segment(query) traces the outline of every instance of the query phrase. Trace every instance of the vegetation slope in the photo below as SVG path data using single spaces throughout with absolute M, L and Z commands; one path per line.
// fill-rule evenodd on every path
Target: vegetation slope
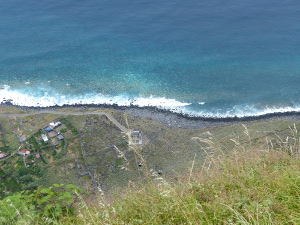
M 143 179 L 139 182 L 130 183 L 126 189 L 112 195 L 107 195 L 99 188 L 97 195 L 89 196 L 84 194 L 82 190 L 74 186 L 62 185 L 15 194 L 4 199 L 0 202 L 0 214 L 1 222 L 5 224 L 155 224 L 300 224 L 300 165 L 299 156 L 300 140 L 296 126 L 290 126 L 288 135 L 283 137 L 275 133 L 274 138 L 265 137 L 264 143 L 255 141 L 251 133 L 245 125 L 242 134 L 248 138 L 247 142 L 232 138 L 224 151 L 225 140 L 220 141 L 216 136 L 209 132 L 192 138 L 206 155 L 201 167 L 195 167 L 195 160 L 190 163 L 189 171 L 183 174 L 178 174 L 177 179 L 168 180 L 154 172 L 145 165 L 142 169 Z M 141 158 L 139 149 L 133 147 L 133 151 Z

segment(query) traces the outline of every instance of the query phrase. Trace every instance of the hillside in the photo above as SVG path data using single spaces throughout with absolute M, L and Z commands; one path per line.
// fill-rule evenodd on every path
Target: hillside
M 130 144 L 130 137 L 123 132 L 106 116 L 93 114 L 75 115 L 81 110 L 75 108 L 57 110 L 69 114 L 38 114 L 30 116 L 1 117 L 2 133 L 2 151 L 7 157 L 1 159 L 1 177 L 2 209 L 0 216 L 3 221 L 21 224 L 32 222 L 41 223 L 76 224 L 254 224 L 300 224 L 299 203 L 300 178 L 299 169 L 299 136 L 297 128 L 300 122 L 289 120 L 277 120 L 240 123 L 196 129 L 185 129 L 168 126 L 148 118 L 139 118 L 113 110 L 102 109 L 127 129 L 137 130 L 143 132 L 143 145 Z M 48 124 L 59 120 L 62 124 L 53 130 L 65 136 L 63 140 L 55 145 L 51 142 L 43 143 L 41 136 Z M 42 205 L 51 201 L 51 197 L 38 203 L 32 201 L 32 193 L 36 194 L 37 199 L 47 195 L 48 191 L 58 194 L 54 202 L 59 205 L 45 211 Z M 69 194 L 63 195 L 65 190 L 69 193 L 82 190 L 72 186 L 48 188 L 56 184 L 72 184 L 84 189 L 85 193 L 78 198 Z M 21 147 L 30 150 L 30 154 L 25 156 L 17 154 Z M 13 109 L 15 114 L 28 113 L 9 107 L 8 112 Z M 14 205 L 21 198 L 25 205 Z M 41 185 L 46 189 L 31 192 Z M 67 200 L 68 210 L 63 207 L 65 203 L 63 199 Z M 90 107 L 89 112 L 101 111 Z M 21 197 L 17 192 L 27 190 Z M 14 203 L 8 204 L 7 198 Z M 27 138 L 22 141 L 18 138 L 23 137 Z M 16 214 L 16 207 L 21 214 Z M 37 152 L 41 157 L 37 159 Z

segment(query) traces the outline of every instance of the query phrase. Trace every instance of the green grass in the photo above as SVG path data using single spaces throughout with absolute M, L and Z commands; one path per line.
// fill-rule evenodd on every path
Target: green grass
M 11 148 L 8 146 L 4 146 L 6 147 L 0 147 L 0 151 L 2 151 L 6 152 Z
M 34 136 L 30 137 L 28 140 L 29 144 L 32 144 L 35 150 L 36 151 L 40 152 L 41 150 L 38 143 L 37 142 L 34 137 Z
M 298 150 L 300 145 L 297 131 L 292 129 L 288 141 L 281 142 L 281 137 L 271 145 L 267 140 L 266 145 L 260 147 L 252 145 L 243 146 L 235 145 L 230 153 L 223 152 L 214 138 L 195 138 L 207 155 L 206 159 L 201 168 L 194 168 L 194 162 L 191 162 L 189 173 L 181 174 L 176 177 L 177 181 L 172 183 L 148 170 L 148 176 L 141 182 L 130 183 L 129 187 L 121 192 L 108 196 L 101 191 L 90 198 L 83 199 L 77 204 L 75 213 L 66 215 L 58 220 L 52 221 L 52 224 L 279 224 L 300 224 L 300 163 Z M 42 217 L 43 223 L 47 224 L 47 217 Z M 33 220 L 27 219 L 26 222 L 36 224 Z
M 62 139 L 61 142 L 61 150 L 58 154 L 54 149 L 55 153 L 53 151 L 53 156 L 55 156 L 55 158 L 59 159 L 65 156 L 67 152 L 68 148 L 68 141 L 66 139 Z
M 64 128 L 60 130 L 60 133 L 65 133 L 69 130 L 66 128 Z
M 64 119 L 60 122 L 63 123 L 67 128 L 67 129 L 71 131 L 74 136 L 78 135 L 78 131 L 76 130 L 74 126 L 72 126 L 72 124 L 66 119 Z
M 12 120 L 8 119 L 4 117 L 0 117 L 1 126 L 4 128 L 5 136 L 6 136 L 5 141 L 6 145 L 11 147 L 11 149 L 17 148 L 19 145 L 19 141 L 17 137 L 15 136 L 13 127 L 12 126 Z
M 112 204 L 104 204 L 103 209 L 99 205 L 80 210 L 84 219 L 76 218 L 78 224 L 87 221 L 91 224 L 103 223 L 114 224 L 300 224 L 300 165 L 299 158 L 294 158 L 285 153 L 273 151 L 260 156 L 258 151 L 252 150 L 233 157 L 219 161 L 219 165 L 207 171 L 208 167 L 201 171 L 194 172 L 189 180 L 181 177 L 181 182 L 174 184 L 167 184 L 161 181 L 153 181 L 136 189 L 130 189 Z
M 41 154 L 40 157 L 41 161 L 45 164 L 49 164 L 47 162 Z
M 99 192 L 97 200 L 93 204 L 82 201 L 78 204 L 76 214 L 64 217 L 54 224 L 172 224 L 300 224 L 300 200 L 299 196 L 300 184 L 300 163 L 298 158 L 291 157 L 285 153 L 274 151 L 261 156 L 252 150 L 241 154 L 237 157 L 233 156 L 228 159 L 223 159 L 219 167 L 193 172 L 191 177 L 181 178 L 179 183 L 169 184 L 156 178 L 146 184 L 141 184 L 128 189 L 116 197 L 114 202 L 107 202 Z
M 132 129 L 141 130 L 150 143 L 143 145 L 137 158 L 135 153 L 126 150 L 128 145 L 124 142 L 117 146 L 119 140 L 113 136 L 113 129 L 109 127 L 109 123 L 98 123 L 105 119 L 100 118 L 96 126 L 92 123 L 89 130 L 85 120 L 93 116 L 68 116 L 66 122 L 70 121 L 71 126 L 85 135 L 82 140 L 93 145 L 87 144 L 85 150 L 92 153 L 96 150 L 103 149 L 102 145 L 113 144 L 124 151 L 129 164 L 124 159 L 117 156 L 115 148 L 108 148 L 106 152 L 99 154 L 99 161 L 93 155 L 88 157 L 87 162 L 93 161 L 91 166 L 98 165 L 100 160 L 107 163 L 96 172 L 96 180 L 109 190 L 105 193 L 101 192 L 91 196 L 83 196 L 81 201 L 76 206 L 76 213 L 72 215 L 64 214 L 61 219 L 52 221 L 46 216 L 42 216 L 43 222 L 38 222 L 32 218 L 24 215 L 31 215 L 30 210 L 12 216 L 17 220 L 10 224 L 169 224 L 300 224 L 300 199 L 300 166 L 299 157 L 297 152 L 300 146 L 298 132 L 288 127 L 293 125 L 294 121 L 282 120 L 264 121 L 245 123 L 247 129 L 241 124 L 237 124 L 194 130 L 179 129 L 168 127 L 149 119 L 141 119 L 128 116 L 128 121 Z M 43 158 L 35 161 L 41 166 L 41 171 L 33 167 L 28 168 L 30 176 L 25 175 L 20 181 L 35 187 L 39 184 L 47 186 L 57 183 L 73 184 L 84 187 L 91 185 L 88 176 L 79 177 L 73 158 L 77 158 L 81 165 L 84 161 L 80 151 L 79 139 L 74 143 L 75 134 L 70 127 L 65 126 L 74 133 L 68 142 L 62 142 L 63 147 L 68 145 L 67 158 L 61 157 L 64 151 L 64 147 L 55 157 L 55 161 L 51 162 L 51 157 L 45 158 L 49 164 L 43 165 Z M 1 192 L 0 198 L 21 190 L 19 183 L 12 176 L 1 180 L 1 190 L 11 191 L 7 194 Z M 46 123 L 45 117 L 40 116 L 39 122 L 35 123 L 35 115 L 25 125 L 33 131 L 28 131 L 31 135 Z M 11 131 L 16 128 L 18 123 L 13 127 L 8 120 L 2 122 L 8 134 L 8 143 L 12 143 L 14 136 Z M 147 170 L 147 166 L 154 169 L 163 169 L 163 174 L 162 178 Z M 15 160 L 16 171 L 25 166 L 21 158 L 18 162 L 16 156 L 8 160 Z M 113 114 L 122 124 L 127 124 L 123 113 Z M 142 156 L 145 160 L 142 168 L 137 168 L 137 162 Z M 4 207 L 0 200 L 0 221 Z M 91 132 L 94 127 L 99 129 L 94 137 Z M 3 171 L 8 172 L 6 164 Z M 112 164 L 112 156 L 116 157 Z M 56 153 L 48 151 L 51 155 Z M 35 140 L 30 140 L 33 145 Z M 36 182 L 39 177 L 43 178 Z M 109 176 L 105 177 L 109 171 Z
M 6 175 L 6 174 L 0 167 L 0 177 L 2 177 Z
M 8 177 L 2 178 L 1 179 L 0 189 L 2 189 L 8 191 L 8 193 L 14 193 L 20 191 L 21 191 L 21 187 L 20 186 L 15 179 L 9 176 Z M 0 192 L 0 197 L 1 199 L 6 196 L 6 195 L 5 191 L 1 191 L 3 192 Z M 0 216 L 1 218 L 1 213 Z M 0 207 L 1 209 L 1 205 Z
M 35 135 L 36 137 L 40 137 L 43 133 L 42 130 L 39 130 Z

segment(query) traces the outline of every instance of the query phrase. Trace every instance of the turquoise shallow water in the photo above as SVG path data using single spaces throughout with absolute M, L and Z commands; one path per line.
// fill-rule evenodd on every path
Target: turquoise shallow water
M 300 4 L 296 0 L 282 1 L 252 1 L 248 0 L 210 1 L 151 1 L 147 0 L 133 1 L 100 1 L 92 0 L 87 2 L 66 0 L 60 1 L 11 0 L 0 2 L 0 87 L 0 101 L 10 99 L 15 105 L 44 106 L 83 103 L 92 104 L 108 104 L 150 106 L 201 116 L 224 117 L 257 115 L 275 112 L 300 111 L 300 95 L 298 89 L 300 77 Z

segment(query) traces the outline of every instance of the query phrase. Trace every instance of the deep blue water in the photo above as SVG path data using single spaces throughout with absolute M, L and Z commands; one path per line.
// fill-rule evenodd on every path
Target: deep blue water
M 11 98 L 13 103 L 19 105 L 38 106 L 83 103 L 116 103 L 122 105 L 150 105 L 195 115 L 218 116 L 233 116 L 256 115 L 270 112 L 300 110 L 300 93 L 298 89 L 300 82 L 300 2 L 295 0 L 280 1 L 276 0 L 230 0 L 226 1 L 202 0 L 173 1 L 127 0 L 91 0 L 87 1 L 69 0 L 56 1 L 52 0 L 34 1 L 9 0 L 0 2 L 0 88 L 0 101 Z

